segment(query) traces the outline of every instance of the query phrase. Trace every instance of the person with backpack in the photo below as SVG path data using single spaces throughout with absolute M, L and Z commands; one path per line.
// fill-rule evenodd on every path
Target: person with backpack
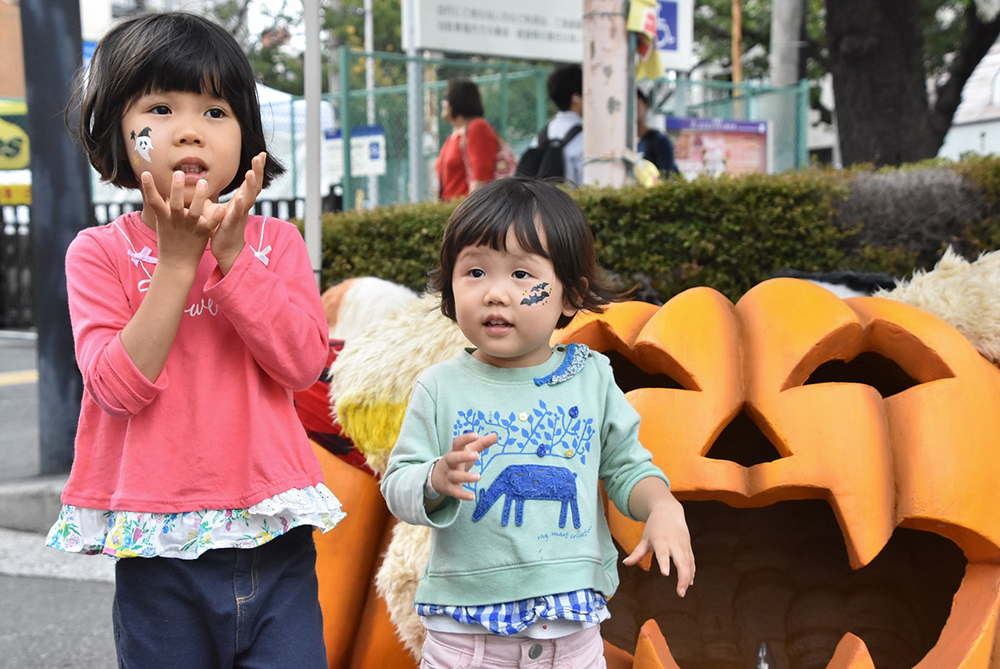
M 559 110 L 533 140 L 517 165 L 517 174 L 541 179 L 552 178 L 563 180 L 574 187 L 583 184 L 583 168 L 582 69 L 577 63 L 556 68 L 547 78 L 547 93 Z
M 501 139 L 490 124 L 483 118 L 484 110 L 477 84 L 468 78 L 453 78 L 448 81 L 441 107 L 442 118 L 452 126 L 453 130 L 442 146 L 436 162 L 440 200 L 452 200 L 466 196 L 493 179 L 513 175 L 515 164 L 514 157 L 509 145 Z

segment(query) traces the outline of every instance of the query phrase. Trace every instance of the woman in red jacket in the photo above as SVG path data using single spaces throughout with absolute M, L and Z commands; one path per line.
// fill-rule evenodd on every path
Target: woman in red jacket
M 436 164 L 440 199 L 447 200 L 460 198 L 474 191 L 493 178 L 499 144 L 499 137 L 493 128 L 483 117 L 484 112 L 478 86 L 468 78 L 451 78 L 448 82 L 441 108 L 442 118 L 452 125 L 453 130 L 442 146 Z

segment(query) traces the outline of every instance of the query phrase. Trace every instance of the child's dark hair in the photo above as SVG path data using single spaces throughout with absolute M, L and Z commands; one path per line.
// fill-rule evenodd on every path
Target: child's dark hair
M 182 12 L 143 15 L 123 22 L 111 29 L 96 46 L 87 72 L 81 72 L 66 111 L 67 127 L 78 137 L 94 167 L 105 181 L 124 188 L 140 188 L 140 181 L 130 165 L 121 125 L 122 117 L 139 97 L 154 91 L 180 91 L 212 95 L 228 101 L 241 128 L 242 142 L 239 167 L 233 181 L 221 192 L 228 193 L 241 184 L 254 156 L 266 149 L 254 74 L 245 55 L 231 35 L 215 23 L 196 15 Z M 269 153 L 264 167 L 263 186 L 284 172 L 284 167 Z
M 582 96 L 583 86 L 583 75 L 581 66 L 576 64 L 569 64 L 557 68 L 547 77 L 547 92 L 550 98 L 560 111 L 566 111 L 570 108 L 573 94 Z
M 607 286 L 595 256 L 592 234 L 580 208 L 568 194 L 553 185 L 538 180 L 521 177 L 511 177 L 490 182 L 468 196 L 455 210 L 446 223 L 440 255 L 440 267 L 431 274 L 430 287 L 442 295 L 442 314 L 452 320 L 456 320 L 452 275 L 457 257 L 464 248 L 471 246 L 485 246 L 498 250 L 505 250 L 508 230 L 512 228 L 519 245 L 526 251 L 551 260 L 557 277 L 563 286 L 565 298 L 573 308 L 599 312 L 608 304 L 624 297 Z M 565 327 L 572 320 L 571 316 L 561 315 L 556 328 Z M 545 244 L 539 237 L 538 228 L 544 232 Z

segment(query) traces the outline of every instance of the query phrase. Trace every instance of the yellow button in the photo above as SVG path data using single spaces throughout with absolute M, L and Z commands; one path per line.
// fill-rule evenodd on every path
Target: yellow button
M 574 454 L 574 450 L 570 449 L 567 449 L 565 454 L 567 458 L 572 458 Z
M 528 413 L 526 412 L 521 412 L 518 417 L 521 422 L 523 422 L 527 421 L 528 417 Z

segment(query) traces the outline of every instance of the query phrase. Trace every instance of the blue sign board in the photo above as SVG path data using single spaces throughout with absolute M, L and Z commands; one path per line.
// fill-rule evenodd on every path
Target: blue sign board
M 657 49 L 667 51 L 676 51 L 679 43 L 678 36 L 678 3 L 670 0 L 659 0 L 659 13 L 657 23 Z

